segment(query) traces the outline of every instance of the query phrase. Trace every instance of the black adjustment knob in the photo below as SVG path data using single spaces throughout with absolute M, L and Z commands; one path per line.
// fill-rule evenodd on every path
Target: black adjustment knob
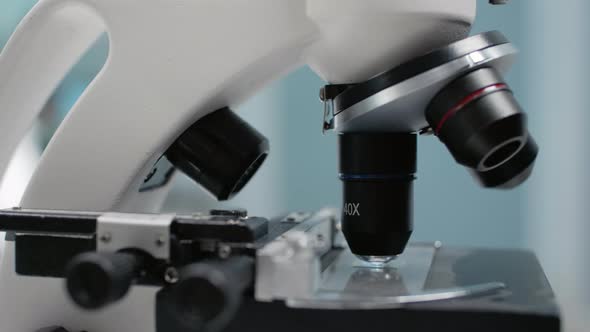
M 159 293 L 157 307 L 157 330 L 172 330 L 180 332 L 197 331 L 219 331 L 229 323 L 233 318 L 240 305 L 243 292 L 253 283 L 254 261 L 251 257 L 233 257 L 225 261 L 217 260 L 205 261 L 187 266 L 180 271 L 180 278 L 178 283 Z
M 141 270 L 145 261 L 143 256 L 139 254 L 129 252 L 107 253 L 98 253 L 92 252 L 78 255 L 70 262 L 66 270 L 66 286 L 71 299 L 79 306 L 85 309 L 99 309 L 122 298 L 128 291 L 135 278 Z
M 170 147 L 166 152 L 166 156 L 175 166 L 202 186 L 220 200 L 226 200 L 234 196 L 246 185 L 262 164 L 268 154 L 269 148 L 268 140 L 255 129 L 228 108 L 223 108 L 207 115 L 196 122 L 183 133 Z

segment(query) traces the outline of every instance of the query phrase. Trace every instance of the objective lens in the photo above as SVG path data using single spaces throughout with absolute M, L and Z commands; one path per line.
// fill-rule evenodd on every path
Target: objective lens
M 379 256 L 370 256 L 356 255 L 357 258 L 373 267 L 381 267 L 390 262 L 391 261 L 395 260 L 398 256 L 397 255 Z
M 353 254 L 367 262 L 383 264 L 394 258 L 403 251 L 413 230 L 412 217 L 412 194 L 414 175 L 416 168 L 416 135 L 403 133 L 344 133 L 339 135 L 340 167 L 340 178 L 343 183 L 343 197 L 342 230 Z
M 494 69 L 484 68 L 472 72 L 452 82 L 433 99 L 426 112 L 427 120 L 439 138 L 447 147 L 457 162 L 469 168 L 474 176 L 484 187 L 512 188 L 525 181 L 530 174 L 538 152 L 538 147 L 528 131 L 526 124 L 526 117 L 514 97 L 508 86 Z

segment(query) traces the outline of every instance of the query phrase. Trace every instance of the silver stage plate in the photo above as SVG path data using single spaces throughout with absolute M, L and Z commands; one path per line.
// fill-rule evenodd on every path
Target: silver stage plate
M 396 259 L 382 266 L 378 266 L 360 260 L 348 250 L 343 250 L 336 260 L 324 270 L 317 292 L 307 299 L 287 299 L 286 303 L 291 307 L 325 309 L 376 309 L 397 308 L 409 303 L 413 303 L 434 301 L 493 293 L 504 288 L 502 283 L 489 283 L 457 288 L 452 288 L 436 290 L 425 290 L 425 286 L 436 250 L 435 245 L 410 245 L 403 254 Z
M 428 302 L 493 293 L 505 288 L 504 283 L 494 282 L 464 286 L 457 288 L 433 289 L 425 287 L 437 252 L 441 246 L 440 242 L 428 244 L 410 244 L 403 253 L 394 260 L 384 264 L 376 264 L 359 259 L 348 249 L 336 221 L 336 211 L 329 209 L 324 209 L 304 220 L 290 230 L 257 251 L 255 298 L 260 302 L 283 301 L 289 306 L 299 308 L 336 309 L 364 309 L 397 308 L 410 303 Z

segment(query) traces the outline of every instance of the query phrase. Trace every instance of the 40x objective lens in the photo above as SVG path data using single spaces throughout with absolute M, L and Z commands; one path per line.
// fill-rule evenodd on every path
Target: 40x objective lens
M 340 178 L 343 184 L 342 230 L 353 253 L 364 260 L 375 263 L 384 263 L 402 253 L 409 239 L 413 229 L 412 218 L 413 181 L 416 170 L 416 135 L 404 133 L 341 133 L 339 137 L 340 169 Z

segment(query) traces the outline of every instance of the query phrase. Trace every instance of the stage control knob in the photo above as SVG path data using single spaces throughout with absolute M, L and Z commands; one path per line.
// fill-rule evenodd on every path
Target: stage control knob
M 131 252 L 105 253 L 90 252 L 81 254 L 77 256 L 71 261 L 66 270 L 66 288 L 72 300 L 79 306 L 85 309 L 91 310 L 101 308 L 122 298 L 128 291 L 133 282 L 143 267 L 146 258 L 140 254 Z

